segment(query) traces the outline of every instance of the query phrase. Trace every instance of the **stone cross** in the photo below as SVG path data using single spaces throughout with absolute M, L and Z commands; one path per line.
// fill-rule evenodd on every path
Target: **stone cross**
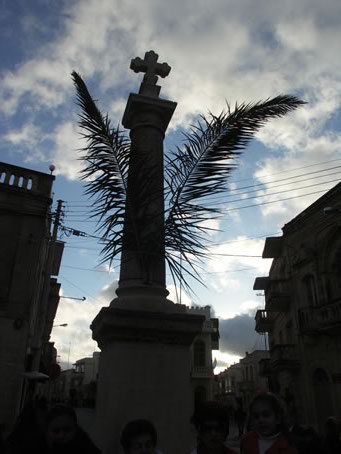
M 158 63 L 158 54 L 151 50 L 152 51 L 146 52 L 143 61 L 139 56 L 131 60 L 130 69 L 137 73 L 141 72 L 145 73 L 140 89 L 139 93 L 155 97 L 157 97 L 161 88 L 156 85 L 159 76 L 163 78 L 167 76 L 170 72 L 171 68 L 167 63 Z

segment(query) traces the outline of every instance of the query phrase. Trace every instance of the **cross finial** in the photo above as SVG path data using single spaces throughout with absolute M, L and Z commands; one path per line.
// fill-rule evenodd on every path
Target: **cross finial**
M 158 63 L 158 54 L 151 50 L 152 51 L 146 52 L 143 61 L 139 56 L 131 60 L 130 69 L 137 73 L 140 72 L 144 72 L 145 73 L 140 89 L 140 94 L 145 94 L 151 96 L 158 96 L 160 89 L 160 87 L 156 85 L 159 76 L 163 78 L 167 76 L 172 68 L 166 63 Z

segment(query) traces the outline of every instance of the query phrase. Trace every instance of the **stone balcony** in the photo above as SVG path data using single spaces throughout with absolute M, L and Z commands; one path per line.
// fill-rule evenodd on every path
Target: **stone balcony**
M 341 298 L 325 305 L 317 307 L 308 307 L 299 309 L 299 326 L 302 334 L 323 334 L 325 333 L 331 335 L 340 333 L 341 327 Z
M 270 355 L 269 370 L 277 372 L 287 370 L 295 370 L 300 367 L 300 363 L 299 356 L 296 344 L 279 344 L 270 349 Z
M 34 194 L 35 195 L 50 196 L 51 194 L 52 184 L 55 178 L 54 176 L 40 172 L 1 162 L 0 163 L 0 186 L 6 188 Z
M 273 327 L 274 320 L 273 319 L 273 315 L 266 310 L 257 310 L 255 317 L 255 321 L 256 323 L 255 328 L 256 332 L 260 333 L 264 333 L 271 332 Z
M 290 281 L 287 279 L 270 279 L 268 285 L 266 290 L 265 288 L 266 306 L 267 310 L 271 311 L 280 312 L 287 312 L 290 307 Z
M 282 312 L 286 312 L 289 310 L 290 306 L 290 302 L 291 300 L 289 295 L 288 294 L 272 292 L 266 299 L 266 306 L 269 311 Z
M 213 378 L 214 376 L 214 370 L 212 366 L 193 366 L 191 370 L 191 378 Z

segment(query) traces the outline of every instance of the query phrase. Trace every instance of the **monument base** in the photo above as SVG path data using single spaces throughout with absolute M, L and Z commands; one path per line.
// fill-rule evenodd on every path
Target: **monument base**
M 190 418 L 193 411 L 193 397 L 190 382 L 190 347 L 194 338 L 201 330 L 204 316 L 184 313 L 184 306 L 174 305 L 172 314 L 167 306 L 167 311 L 138 310 L 124 309 L 117 298 L 110 307 L 102 308 L 92 324 L 93 338 L 97 341 L 101 351 L 96 408 L 96 435 L 95 439 L 102 450 L 103 454 L 123 453 L 120 443 L 120 434 L 126 423 L 134 419 L 148 419 L 155 425 L 158 435 L 158 446 L 164 454 L 170 453 L 187 454 L 190 450 L 191 431 Z

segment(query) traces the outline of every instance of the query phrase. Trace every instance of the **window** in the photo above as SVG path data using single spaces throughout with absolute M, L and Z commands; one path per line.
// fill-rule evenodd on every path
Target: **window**
M 202 367 L 206 365 L 206 358 L 205 345 L 204 341 L 200 340 L 199 340 L 194 343 L 194 366 L 197 367 Z

